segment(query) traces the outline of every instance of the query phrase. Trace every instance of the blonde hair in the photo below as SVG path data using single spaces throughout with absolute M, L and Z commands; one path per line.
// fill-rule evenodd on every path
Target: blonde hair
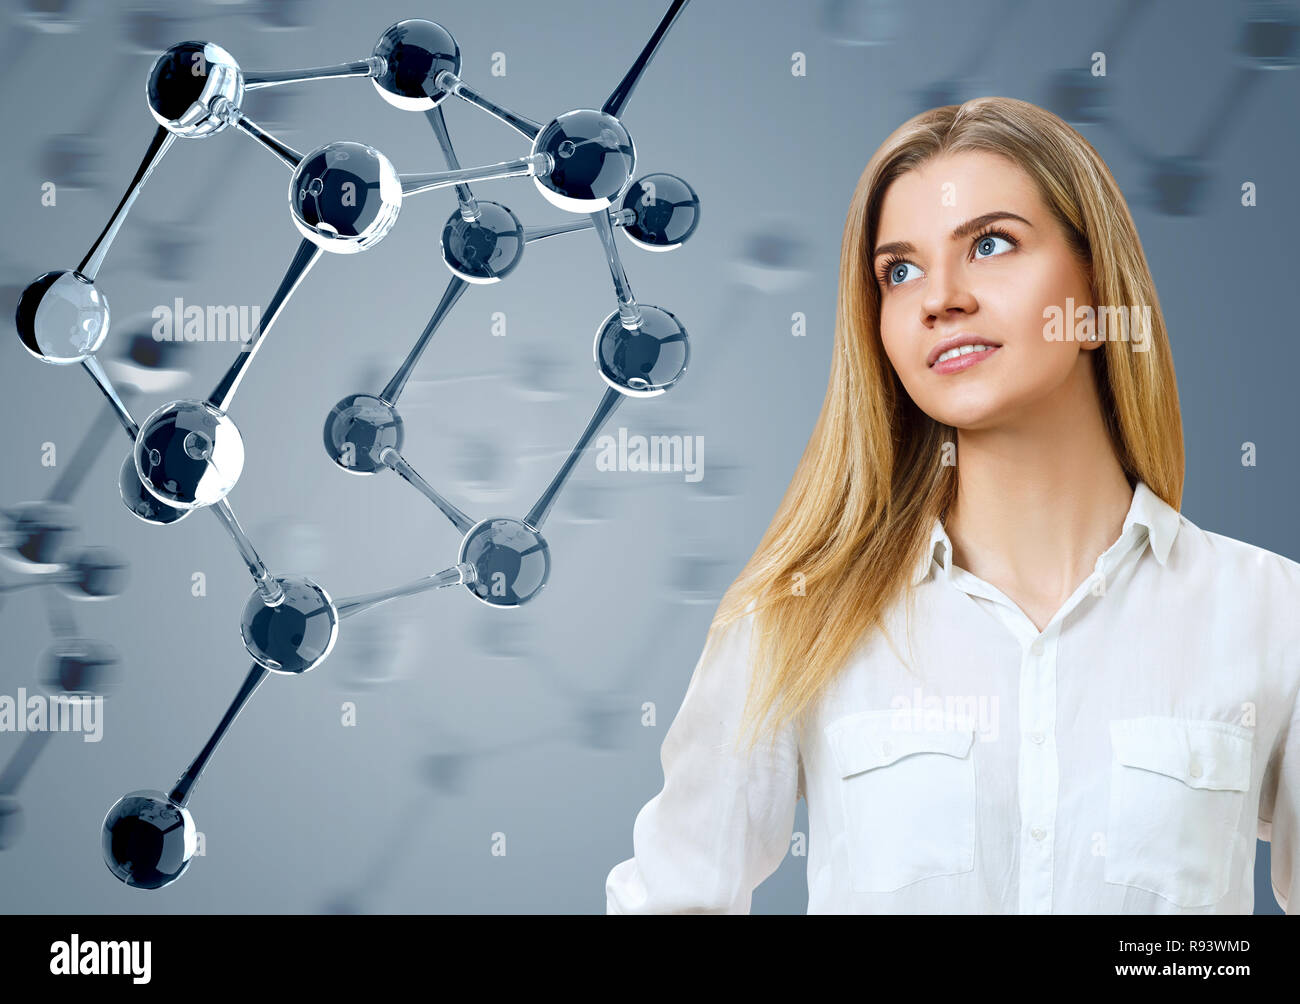
M 868 634 L 882 627 L 892 601 L 911 592 L 911 578 L 934 524 L 956 495 L 956 467 L 939 463 L 942 443 L 956 440 L 955 430 L 930 418 L 910 400 L 885 353 L 879 332 L 880 300 L 871 260 L 883 197 L 894 179 L 940 154 L 982 150 L 1010 158 L 1031 177 L 1089 275 L 1097 304 L 1150 305 L 1149 349 L 1142 352 L 1112 340 L 1090 353 L 1109 436 L 1129 482 L 1142 481 L 1167 504 L 1179 509 L 1184 476 L 1182 430 L 1172 358 L 1156 290 L 1127 203 L 1106 164 L 1083 136 L 1054 114 L 1022 100 L 987 97 L 928 110 L 906 122 L 887 138 L 864 169 L 849 205 L 842 242 L 835 335 L 827 392 L 817 423 L 780 506 L 753 555 L 722 598 L 706 637 L 705 654 L 723 629 L 754 611 L 750 651 L 751 676 L 742 725 L 751 751 L 764 723 L 773 740 L 788 722 L 801 720 Z

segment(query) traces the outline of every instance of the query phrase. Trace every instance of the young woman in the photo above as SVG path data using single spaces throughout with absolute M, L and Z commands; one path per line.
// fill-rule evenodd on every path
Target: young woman
M 1108 168 L 1087 141 L 1057 116 L 1020 100 L 986 98 L 924 112 L 891 134 L 865 168 L 849 208 L 842 247 L 837 321 L 828 392 L 813 435 L 777 514 L 755 553 L 722 600 L 680 709 L 662 745 L 665 786 L 636 816 L 633 856 L 607 876 L 608 913 L 748 913 L 753 890 L 789 852 L 797 799 L 807 799 L 809 913 L 1251 913 L 1256 836 L 1272 842 L 1272 888 L 1280 904 L 1300 908 L 1300 564 L 1259 548 L 1202 530 L 1178 513 L 1185 466 L 1174 368 L 1155 289 L 1130 212 Z

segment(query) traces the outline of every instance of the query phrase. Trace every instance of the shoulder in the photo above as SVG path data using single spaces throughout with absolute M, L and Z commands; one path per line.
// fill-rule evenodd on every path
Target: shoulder
M 1204 529 L 1180 514 L 1178 532 L 1171 550 L 1171 559 L 1179 570 L 1189 572 L 1199 571 L 1251 582 L 1256 585 L 1271 584 L 1287 593 L 1286 600 L 1300 601 L 1300 563 L 1286 556 L 1248 542 Z

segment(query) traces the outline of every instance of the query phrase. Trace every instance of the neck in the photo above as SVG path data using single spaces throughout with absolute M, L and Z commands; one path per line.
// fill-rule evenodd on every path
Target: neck
M 1047 400 L 992 429 L 958 430 L 958 488 L 945 528 L 953 545 L 953 563 L 1006 591 L 1031 596 L 1055 610 L 1093 570 L 1097 557 L 1118 539 L 1134 495 L 1105 428 L 1089 355 L 1083 352 L 1067 384 Z

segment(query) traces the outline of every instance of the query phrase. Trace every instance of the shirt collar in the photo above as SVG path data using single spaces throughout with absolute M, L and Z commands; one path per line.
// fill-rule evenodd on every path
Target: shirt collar
M 1135 525 L 1144 528 L 1154 556 L 1161 565 L 1165 565 L 1181 521 L 1180 514 L 1157 495 L 1143 481 L 1138 481 L 1120 536 L 1122 542 Z M 918 585 L 926 579 L 932 571 L 934 563 L 938 562 L 945 574 L 950 574 L 952 545 L 940 520 L 936 519 L 925 548 L 913 572 L 912 585 Z

